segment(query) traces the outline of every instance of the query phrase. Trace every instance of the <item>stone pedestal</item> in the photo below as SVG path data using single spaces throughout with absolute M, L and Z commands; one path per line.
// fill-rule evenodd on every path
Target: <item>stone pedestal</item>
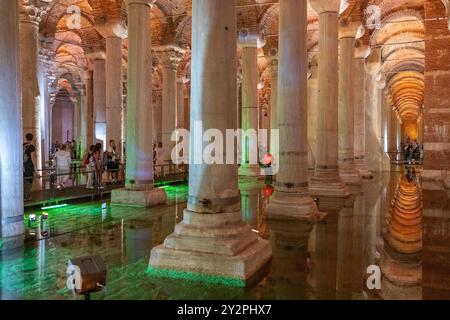
M 0 237 L 11 237 L 23 234 L 25 230 L 24 225 L 23 188 L 22 123 L 20 105 L 20 85 L 19 20 L 17 1 L 1 1 L 0 6 L 0 26 L 3 31 L 0 35 L 0 52 L 1 56 L 0 63 L 0 87 L 3 93 L 0 103 L 0 147 L 4 152 L 0 152 Z M 7 249 L 7 243 L 2 242 L 2 253 Z
M 247 286 L 260 276 L 271 258 L 272 253 L 269 242 L 261 239 L 242 219 L 240 194 L 238 188 L 237 165 L 211 164 L 191 164 L 189 172 L 189 188 L 188 207 L 185 211 L 183 222 L 177 225 L 173 234 L 167 237 L 163 245 L 153 248 L 151 254 L 149 271 L 151 275 L 190 279 L 223 283 L 238 286 Z M 225 135 L 226 129 L 237 129 L 236 70 L 233 66 L 237 66 L 236 51 L 236 0 L 193 0 L 193 13 L 192 82 L 191 123 L 202 120 L 204 131 L 213 128 L 218 129 Z M 191 148 L 193 153 L 203 151 L 207 144 L 194 144 Z M 226 149 L 222 155 L 226 158 Z M 216 75 L 221 75 L 219 82 Z
M 165 204 L 167 200 L 167 196 L 164 190 L 156 188 L 149 190 L 139 190 L 121 189 L 113 190 L 112 192 L 111 199 L 113 199 L 113 204 L 127 205 L 131 206 L 144 207 L 153 207 L 158 205 Z
M 338 40 L 340 0 L 311 0 L 310 3 L 315 12 L 319 15 L 319 25 L 320 33 L 319 52 L 318 83 L 319 92 L 318 97 L 318 104 L 316 164 L 314 175 L 310 180 L 309 191 L 312 195 L 330 197 L 341 197 L 345 198 L 349 196 L 350 192 L 348 188 L 339 176 L 338 157 L 338 55 L 338 51 L 339 45 Z
M 177 225 L 173 234 L 166 238 L 163 245 L 153 249 L 150 260 L 150 271 L 155 274 L 203 279 L 208 281 L 228 283 L 238 286 L 245 286 L 247 281 L 257 275 L 261 267 L 269 262 L 271 257 L 270 243 L 259 238 L 258 234 L 251 231 L 251 227 L 244 223 L 240 211 L 220 214 L 208 214 L 196 213 L 185 209 L 183 222 Z

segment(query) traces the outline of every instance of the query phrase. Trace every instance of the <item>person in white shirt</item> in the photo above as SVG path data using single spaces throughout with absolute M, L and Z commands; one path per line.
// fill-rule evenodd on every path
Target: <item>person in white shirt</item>
M 57 173 L 57 182 L 59 187 L 64 188 L 66 183 L 69 178 L 71 162 L 71 155 L 69 151 L 67 151 L 67 148 L 65 144 L 63 144 L 60 149 L 55 154 L 56 165 Z

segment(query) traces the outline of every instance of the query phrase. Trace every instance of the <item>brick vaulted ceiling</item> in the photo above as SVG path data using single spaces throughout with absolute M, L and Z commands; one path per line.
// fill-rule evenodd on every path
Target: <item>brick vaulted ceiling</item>
M 400 118 L 414 120 L 419 117 L 423 102 L 424 38 L 424 0 L 341 0 L 343 10 L 340 19 L 349 19 L 360 22 L 365 27 L 360 34 L 359 44 L 368 44 L 375 50 L 381 50 L 381 64 L 379 72 L 379 80 L 386 83 L 390 105 L 398 114 Z M 105 51 L 105 42 L 101 35 L 95 30 L 94 25 L 104 23 L 111 19 L 122 19 L 126 21 L 126 8 L 124 0 L 53 0 L 46 14 L 42 19 L 40 27 L 42 41 L 53 53 L 57 75 L 71 74 L 72 79 L 82 79 L 83 75 L 91 66 L 87 56 L 90 52 Z M 238 29 L 260 32 L 266 37 L 266 45 L 260 52 L 259 66 L 262 79 L 270 82 L 269 73 L 265 71 L 272 57 L 277 54 L 278 42 L 278 0 L 238 0 L 237 17 Z M 152 45 L 174 44 L 186 48 L 191 48 L 191 16 L 192 0 L 157 0 L 151 13 L 152 35 Z M 311 57 L 318 51 L 318 16 L 308 5 L 308 28 L 307 41 Z M 68 9 L 74 5 L 81 9 L 81 28 L 77 30 L 67 29 Z M 189 53 L 180 65 L 180 75 L 189 75 Z M 123 49 L 123 65 L 126 70 L 127 63 L 127 43 L 125 39 Z M 378 17 L 381 23 L 378 28 L 367 28 L 374 18 Z M 442 17 L 447 16 L 443 4 Z

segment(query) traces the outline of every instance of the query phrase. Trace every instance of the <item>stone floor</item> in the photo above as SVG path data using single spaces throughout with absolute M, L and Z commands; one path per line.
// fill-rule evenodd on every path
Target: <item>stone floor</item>
M 385 239 L 388 210 L 398 179 L 398 174 L 378 176 L 364 183 L 362 193 L 356 194 L 343 208 L 328 209 L 327 215 L 310 232 L 292 228 L 292 223 L 278 223 L 275 229 L 264 221 L 264 207 L 269 202 L 270 188 L 264 186 L 264 182 L 242 181 L 240 185 L 243 197 L 243 217 L 261 236 L 272 241 L 273 257 L 269 273 L 255 286 L 243 289 L 213 284 L 153 278 L 147 272 L 150 251 L 152 247 L 160 244 L 182 218 L 188 186 L 166 187 L 170 202 L 161 208 L 145 209 L 112 206 L 107 202 L 73 204 L 66 207 L 46 210 L 49 217 L 42 226 L 37 221 L 28 225 L 25 239 L 3 240 L 0 244 L 0 299 L 83 299 L 66 289 L 66 273 L 67 263 L 70 258 L 83 255 L 98 254 L 105 260 L 108 271 L 106 288 L 102 292 L 93 294 L 91 299 L 401 299 L 425 299 L 450 298 L 450 225 L 449 198 L 446 191 L 439 186 L 421 186 L 424 207 L 422 223 L 423 231 L 422 251 L 415 255 L 393 251 L 387 247 Z M 380 290 L 369 290 L 366 285 L 367 268 L 372 265 L 381 265 L 383 274 Z M 416 282 L 405 284 L 396 270 L 403 270 L 407 268 Z M 29 214 L 41 215 L 43 211 L 28 211 L 26 218 L 27 224 Z M 390 259 L 380 252 L 388 252 Z

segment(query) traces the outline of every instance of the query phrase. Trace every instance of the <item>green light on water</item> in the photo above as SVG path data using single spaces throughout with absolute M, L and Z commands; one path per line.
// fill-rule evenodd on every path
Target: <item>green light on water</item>
M 55 209 L 58 208 L 66 207 L 69 205 L 67 204 L 59 204 L 57 205 L 42 207 L 41 210 Z
M 245 287 L 246 285 L 245 281 L 241 279 L 224 277 L 224 276 L 204 274 L 174 270 L 162 269 L 149 266 L 147 270 L 148 274 L 153 277 L 175 279 L 192 281 L 203 282 L 214 284 L 222 285 L 230 287 Z

